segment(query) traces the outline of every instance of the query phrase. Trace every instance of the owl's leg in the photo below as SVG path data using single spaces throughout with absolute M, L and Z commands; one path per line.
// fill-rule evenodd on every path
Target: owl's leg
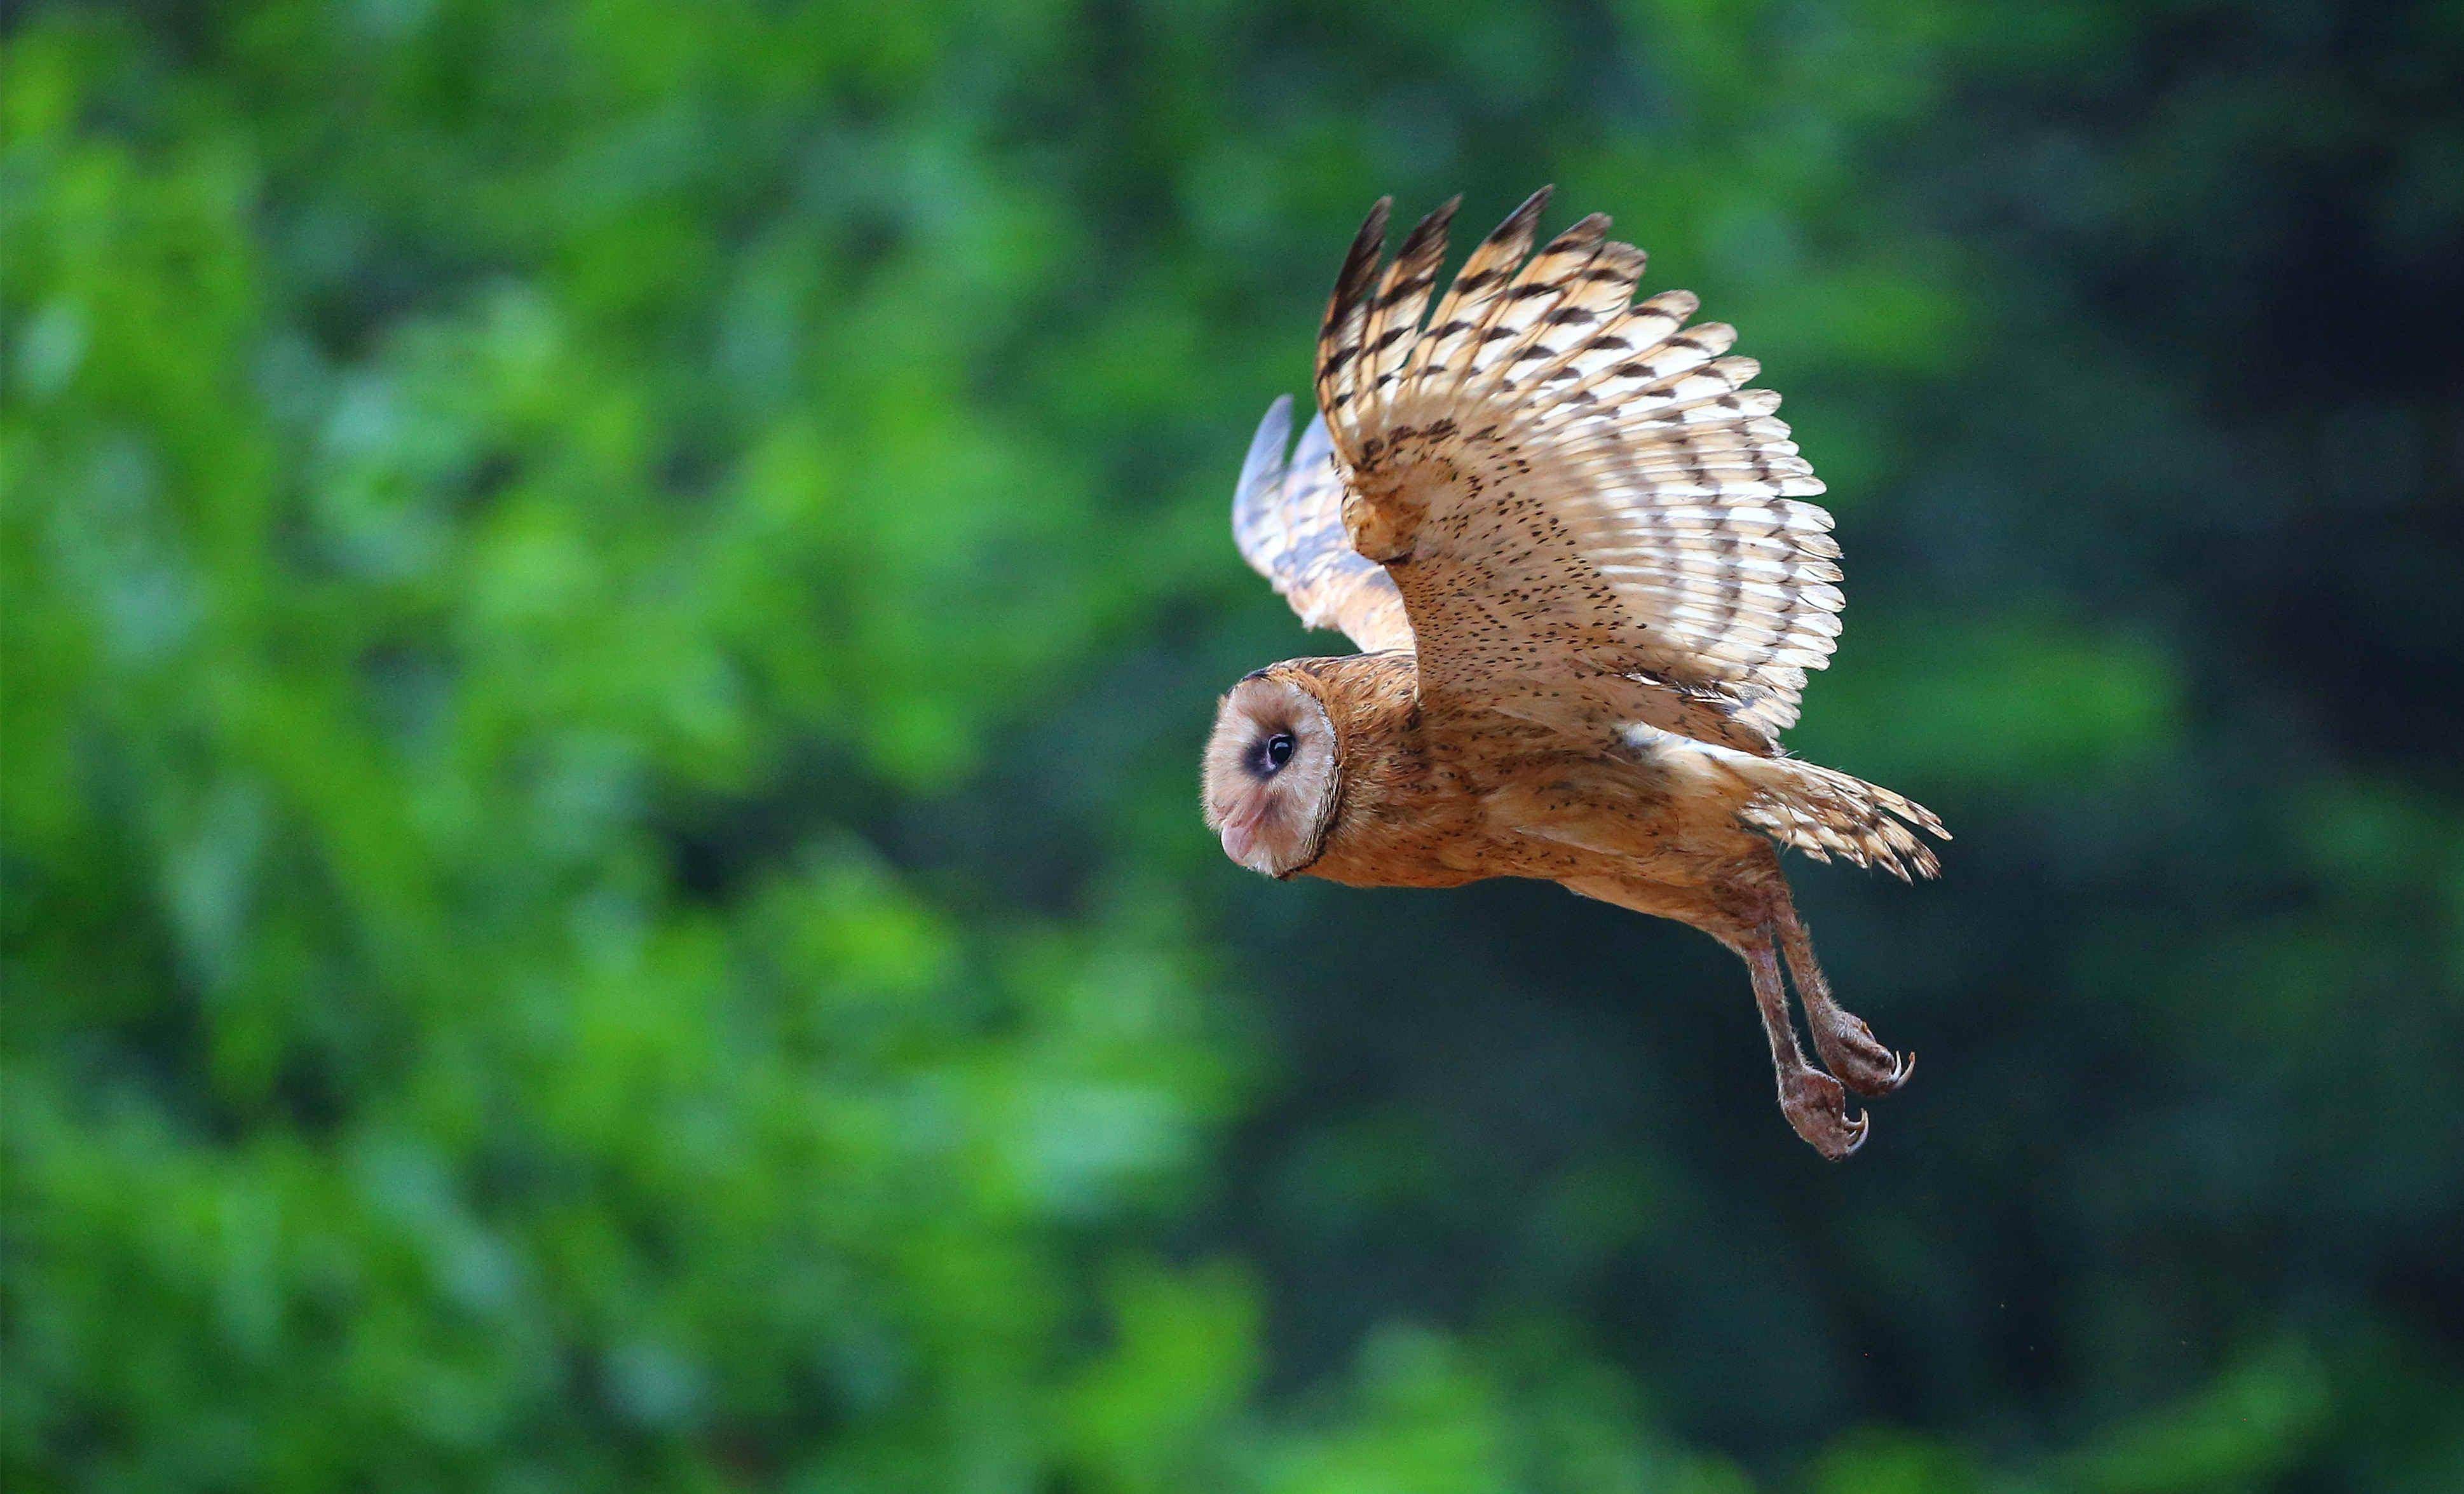
M 1840 1160 L 1853 1153 L 1865 1140 L 1870 1121 L 1861 1115 L 1852 1119 L 1846 1114 L 1842 1084 L 1808 1064 L 1789 1017 L 1778 956 L 1774 950 L 1771 930 L 1768 925 L 1732 944 L 1749 965 L 1754 995 L 1771 1047 L 1780 1107 L 1795 1131 L 1828 1159 Z
M 1810 934 L 1784 892 L 1776 901 L 1778 934 L 1807 1017 L 1808 1026 L 1825 1067 L 1855 1092 L 1867 1097 L 1881 1097 L 1898 1089 L 1914 1071 L 1914 1055 L 1903 1059 L 1877 1041 L 1865 1022 L 1838 1006 L 1815 956 Z

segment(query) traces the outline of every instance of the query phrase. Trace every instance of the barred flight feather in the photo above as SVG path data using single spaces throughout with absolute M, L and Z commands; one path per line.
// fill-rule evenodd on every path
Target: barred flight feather
M 1276 453 L 1253 458 L 1235 515 L 1243 551 L 1309 619 L 1416 647 L 1423 698 L 1499 701 L 1495 709 L 1591 728 L 1667 732 L 1768 763 L 1741 818 L 1795 847 L 1906 874 L 1931 874 L 1934 858 L 1905 826 L 1942 833 L 1932 815 L 1891 792 L 1779 755 L 1778 733 L 1795 721 L 1807 671 L 1828 664 L 1844 603 L 1830 515 L 1809 500 L 1825 491 L 1776 412 L 1778 395 L 1748 386 L 1761 370 L 1726 322 L 1686 326 L 1700 301 L 1678 290 L 1634 299 L 1645 254 L 1608 236 L 1609 219 L 1589 215 L 1532 253 L 1544 188 L 1480 242 L 1427 318 L 1456 202 L 1423 218 L 1381 272 L 1390 203 L 1379 202 L 1353 244 L 1323 319 L 1314 384 L 1331 454 L 1324 469 L 1279 459 L 1287 415 L 1270 411 Z M 1351 545 L 1331 553 L 1338 524 Z

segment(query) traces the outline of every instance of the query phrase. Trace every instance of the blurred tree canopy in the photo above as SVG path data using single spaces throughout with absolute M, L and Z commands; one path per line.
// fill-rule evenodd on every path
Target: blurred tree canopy
M 1485 1494 L 1489 1491 L 2446 1489 L 2464 1486 L 2464 756 L 2463 13 L 2455 6 L 1904 0 L 1253 6 L 291 2 L 13 7 L 0 58 L 0 1478 L 20 1489 L 691 1489 Z M 1232 555 L 1223 517 L 1238 453 L 1269 398 L 1305 385 L 1311 328 L 1345 241 L 1376 194 L 1490 220 L 1547 179 L 1570 216 L 1603 208 L 1763 360 L 1838 512 L 1855 604 L 1794 746 L 1926 800 L 1959 831 L 1944 883 L 1912 892 L 1815 868 L 1798 878 L 1836 979 L 1925 1069 L 1855 1164 L 1826 1170 L 1779 1123 L 1740 976 L 1709 942 L 1530 886 L 1392 895 L 1245 879 L 1197 824 L 1194 756 L 1217 690 L 1309 640 Z

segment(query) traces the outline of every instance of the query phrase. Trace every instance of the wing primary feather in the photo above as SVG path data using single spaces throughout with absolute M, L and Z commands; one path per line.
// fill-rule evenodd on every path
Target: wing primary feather
M 1360 364 L 1354 375 L 1360 386 L 1358 418 L 1364 425 L 1385 416 L 1396 385 L 1400 382 L 1446 248 L 1448 228 L 1461 201 L 1459 194 L 1433 210 L 1410 231 L 1380 283 L 1363 327 Z
M 1392 197 L 1378 199 L 1355 237 L 1331 297 L 1320 337 L 1316 390 L 1319 406 L 1331 423 L 1341 423 L 1347 430 L 1358 428 L 1358 412 L 1352 408 L 1360 386 L 1358 363 L 1363 350 L 1360 332 L 1383 251 Z
M 1550 325 L 1549 319 L 1581 274 L 1601 252 L 1611 221 L 1606 214 L 1593 212 L 1563 231 L 1525 264 L 1499 297 L 1477 336 L 1464 373 L 1457 384 L 1457 399 L 1465 402 L 1489 396 L 1510 383 L 1519 354 Z
M 1280 485 L 1286 472 L 1292 406 L 1291 397 L 1287 394 L 1277 397 L 1259 425 L 1245 457 L 1236 490 L 1236 507 L 1251 503 L 1268 485 Z
M 1472 252 L 1437 309 L 1413 361 L 1413 381 L 1421 396 L 1435 399 L 1452 393 L 1468 371 L 1476 339 L 1504 302 L 1504 293 L 1535 238 L 1537 220 L 1553 193 L 1553 187 L 1542 187 L 1504 219 Z

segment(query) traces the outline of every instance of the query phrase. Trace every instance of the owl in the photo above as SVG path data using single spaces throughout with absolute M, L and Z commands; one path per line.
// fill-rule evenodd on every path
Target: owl
M 1276 663 L 1243 677 L 1222 699 L 1203 758 L 1203 816 L 1232 862 L 1280 880 L 1304 875 L 1353 886 L 1445 888 L 1492 877 L 1546 878 L 1592 899 L 1694 926 L 1746 962 L 1786 1118 L 1825 1158 L 1850 1156 L 1870 1130 L 1845 1098 L 1893 1093 L 1912 1068 L 1834 1000 L 1779 864 L 1779 848 L 1930 878 L 1940 868 L 1919 833 L 1948 839 L 1936 816 L 1903 796 L 1783 753 L 1809 670 L 1825 666 L 1840 629 L 1839 551 L 1813 472 L 1725 323 L 1689 324 L 1699 301 L 1682 290 L 1634 299 L 1646 256 L 1590 215 L 1531 253 L 1545 187 L 1480 242 L 1430 313 L 1456 199 L 1428 215 L 1385 262 L 1388 201 L 1374 209 L 1343 265 L 1316 344 L 1315 417 L 1291 450 L 1288 396 L 1268 409 L 1241 472 L 1232 513 L 1237 547 L 1310 626 L 1341 629 L 1361 652 Z M 1791 973 L 1820 1066 L 1804 1056 L 1787 1003 L 1781 965 Z

